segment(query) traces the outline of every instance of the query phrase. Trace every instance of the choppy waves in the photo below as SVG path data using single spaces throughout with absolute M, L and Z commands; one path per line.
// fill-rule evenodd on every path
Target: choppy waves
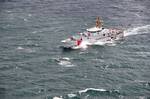
M 125 0 L 119 1 L 109 0 L 59 0 L 59 2 L 56 0 L 0 0 L 0 77 L 0 98 L 7 99 L 80 99 L 145 99 L 149 99 L 150 91 L 150 39 L 150 24 L 149 26 L 150 18 L 149 7 L 150 0 Z M 56 46 L 61 46 L 60 41 L 65 38 L 68 37 L 74 33 L 80 32 L 93 25 L 94 25 L 96 16 L 100 16 L 103 20 L 106 26 L 111 27 L 130 27 L 125 29 L 125 40 L 118 42 L 120 43 L 113 42 L 108 46 L 101 42 L 96 46 L 89 47 L 85 50 L 63 51 Z

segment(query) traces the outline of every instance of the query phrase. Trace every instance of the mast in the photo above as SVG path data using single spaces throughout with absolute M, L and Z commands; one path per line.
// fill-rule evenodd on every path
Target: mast
M 102 27 L 102 24 L 99 17 L 97 17 L 96 20 L 96 28 L 98 28 Z

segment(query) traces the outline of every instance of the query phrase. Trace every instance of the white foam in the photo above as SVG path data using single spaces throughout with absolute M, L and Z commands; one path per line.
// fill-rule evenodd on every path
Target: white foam
M 82 45 L 74 47 L 73 49 L 81 49 L 86 50 L 87 49 L 89 45 L 98 45 L 103 46 L 104 45 L 113 46 L 117 45 L 114 43 L 116 42 L 112 40 L 108 41 L 104 41 L 106 40 L 102 41 L 98 41 L 93 43 L 89 43 L 85 41 L 80 44 Z
M 78 46 L 73 47 L 73 49 L 84 49 L 84 50 L 88 48 L 89 43 L 85 41 L 81 41 L 83 42 Z
M 70 62 L 71 59 L 67 57 L 62 57 L 64 58 L 55 59 L 57 60 L 59 65 L 67 67 L 73 67 L 75 65 Z
M 29 20 L 25 18 L 23 20 L 26 22 Z
M 67 67 L 72 67 L 73 65 L 74 64 L 70 64 L 72 63 L 68 61 L 61 61 L 57 64 Z
M 33 31 L 32 33 L 34 34 L 38 32 L 39 31 Z
M 134 82 L 143 83 L 147 82 L 149 81 L 139 80 L 134 80 Z
M 75 94 L 68 94 L 68 97 L 72 98 L 78 96 Z
M 87 49 L 88 48 L 87 43 L 88 42 L 85 42 L 81 43 L 81 48 L 83 49 Z
M 124 36 L 126 37 L 127 36 L 141 34 L 148 33 L 150 30 L 150 25 L 144 25 L 146 26 L 142 26 L 128 29 L 124 31 Z
M 109 40 L 111 41 L 99 41 L 93 44 L 94 45 L 98 45 L 102 46 L 105 45 L 112 46 L 116 46 L 116 44 L 114 40 Z
M 19 50 L 25 49 L 24 48 L 20 46 L 16 48 L 18 49 Z
M 53 99 L 64 99 L 61 97 L 55 97 L 57 96 L 53 97 Z
M 69 60 L 71 59 L 67 57 L 63 57 L 62 59 L 70 61 Z
M 16 66 L 15 69 L 18 69 L 18 66 Z
M 28 14 L 29 17 L 33 16 L 31 15 L 33 14 Z
M 93 44 L 94 45 L 105 45 L 106 43 L 107 42 L 103 42 L 99 41 Z
M 24 48 L 20 46 L 16 48 L 18 49 L 16 50 L 24 51 L 28 53 L 32 53 L 37 51 L 34 50 L 29 48 Z
M 79 91 L 79 94 L 84 93 L 85 93 L 90 90 L 103 92 L 108 90 L 102 89 L 91 88 L 87 88 L 87 89 Z

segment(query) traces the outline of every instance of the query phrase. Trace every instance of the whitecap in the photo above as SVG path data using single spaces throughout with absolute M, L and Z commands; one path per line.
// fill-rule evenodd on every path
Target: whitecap
M 79 94 L 86 93 L 86 92 L 91 90 L 96 91 L 98 91 L 103 92 L 108 90 L 102 89 L 90 88 L 88 88 L 84 90 L 80 90 L 79 93 Z
M 25 49 L 24 48 L 20 46 L 16 48 L 18 49 L 19 50 Z
M 67 97 L 72 98 L 78 96 L 75 94 L 71 94 L 73 93 L 67 95 L 69 96 Z
M 53 97 L 53 99 L 64 99 L 60 96 L 61 97 L 55 97 L 57 96 Z
M 67 57 L 61 57 L 63 58 L 54 59 L 57 61 L 59 65 L 67 67 L 73 67 L 75 65 L 71 63 L 71 59 Z
M 71 59 L 67 57 L 63 57 L 62 59 L 70 61 L 69 60 Z
M 23 20 L 26 22 L 29 20 L 24 18 Z
M 29 17 L 33 16 L 31 15 L 33 14 L 28 14 Z
M 57 64 L 62 65 L 67 65 L 71 64 L 71 62 L 67 61 L 61 61 Z
M 27 52 L 27 53 L 31 53 L 36 52 L 35 50 L 28 48 L 24 48 L 20 46 L 16 48 L 18 49 L 16 50 L 20 50 L 21 52 L 21 50 Z
M 15 69 L 18 69 L 18 66 L 16 66 Z
M 61 61 L 57 64 L 67 67 L 73 67 L 74 66 L 71 62 L 67 61 Z

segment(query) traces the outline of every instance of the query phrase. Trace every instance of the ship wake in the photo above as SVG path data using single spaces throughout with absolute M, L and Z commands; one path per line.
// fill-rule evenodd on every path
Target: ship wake
M 133 28 L 130 28 L 124 31 L 124 35 L 125 37 L 133 35 L 144 34 L 150 33 L 150 25 L 144 25 L 146 26 L 141 26 Z

